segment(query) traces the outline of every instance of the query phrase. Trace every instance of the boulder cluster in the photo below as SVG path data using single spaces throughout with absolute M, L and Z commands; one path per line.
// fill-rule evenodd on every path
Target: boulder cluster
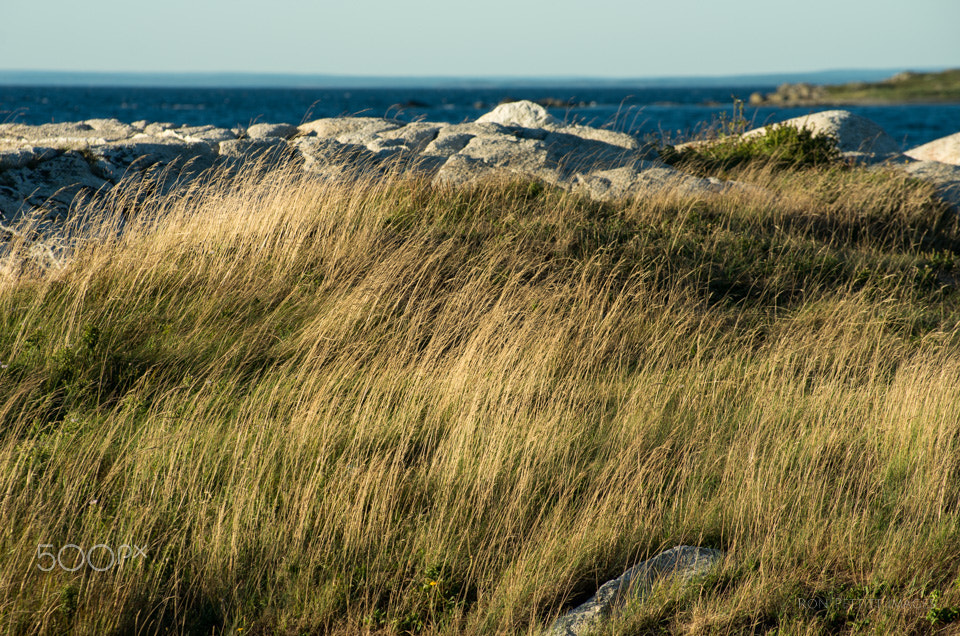
M 600 200 L 628 197 L 638 192 L 667 187 L 707 193 L 724 190 L 734 184 L 688 175 L 660 162 L 656 148 L 627 133 L 556 121 L 542 106 L 525 100 L 501 105 L 473 122 L 457 124 L 364 117 L 323 118 L 300 125 L 260 123 L 241 130 L 138 121 L 129 125 L 111 118 L 34 126 L 11 123 L 0 125 L 0 219 L 8 223 L 38 208 L 55 218 L 67 214 L 74 197 L 107 191 L 122 181 L 154 174 L 176 184 L 199 176 L 215 166 L 236 165 L 254 158 L 291 161 L 307 173 L 326 179 L 345 178 L 363 171 L 408 167 L 428 173 L 436 183 L 458 185 L 469 183 L 493 173 L 511 173 L 535 179 Z M 873 122 L 844 111 L 827 111 L 785 122 L 834 135 L 846 156 L 871 163 L 893 163 L 919 177 L 936 182 L 949 202 L 960 206 L 960 134 L 905 151 Z M 763 128 L 745 134 L 763 134 Z

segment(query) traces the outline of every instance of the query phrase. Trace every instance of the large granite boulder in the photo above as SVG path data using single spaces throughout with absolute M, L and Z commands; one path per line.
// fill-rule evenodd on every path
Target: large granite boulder
M 888 135 L 879 125 L 868 119 L 844 110 L 829 110 L 783 121 L 779 124 L 809 130 L 815 135 L 830 135 L 836 139 L 838 149 L 848 157 L 867 161 L 884 159 L 899 154 L 901 150 L 899 144 Z M 767 126 L 743 133 L 743 137 L 748 138 L 752 136 L 766 134 Z
M 542 128 L 549 125 L 555 125 L 559 123 L 544 107 L 532 102 L 524 100 L 502 104 L 490 112 L 480 117 L 477 121 L 481 123 L 495 123 L 507 126 L 519 126 L 527 128 Z
M 960 132 L 955 134 L 940 138 L 923 145 L 907 150 L 904 154 L 914 159 L 922 161 L 931 161 L 960 166 Z

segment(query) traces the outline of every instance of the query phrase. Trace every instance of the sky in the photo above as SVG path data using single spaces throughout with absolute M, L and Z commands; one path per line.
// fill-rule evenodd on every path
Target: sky
M 482 0 L 470 3 L 453 0 L 340 0 L 334 1 L 264 0 L 6 0 L 0 24 L 0 69 L 114 72 L 231 72 L 381 76 L 654 77 L 798 72 L 834 69 L 960 68 L 960 0 L 658 0 Z

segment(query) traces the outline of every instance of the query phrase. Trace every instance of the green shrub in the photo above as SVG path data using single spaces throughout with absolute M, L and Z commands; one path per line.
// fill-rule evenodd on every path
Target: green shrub
M 661 156 L 669 163 L 682 166 L 702 174 L 714 174 L 751 164 L 767 165 L 779 169 L 791 169 L 826 166 L 839 163 L 841 158 L 836 139 L 829 135 L 816 135 L 809 129 L 783 125 L 773 125 L 767 129 L 766 134 L 747 137 L 736 135 L 723 135 L 716 141 L 685 148 L 679 151 L 671 147 L 661 150 Z

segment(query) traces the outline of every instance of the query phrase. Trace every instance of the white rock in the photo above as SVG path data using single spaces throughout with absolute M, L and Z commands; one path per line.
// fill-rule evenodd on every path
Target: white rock
M 368 137 L 371 141 L 374 134 L 398 128 L 403 124 L 399 121 L 372 117 L 342 117 L 338 118 L 324 118 L 301 124 L 298 128 L 299 133 L 303 135 L 313 135 L 323 138 L 332 138 L 345 143 L 350 143 L 353 138 L 363 138 Z
M 937 139 L 926 144 L 907 150 L 904 154 L 914 159 L 925 161 L 933 161 L 955 165 L 960 165 L 960 132 L 955 134 Z
M 261 123 L 252 125 L 246 129 L 246 135 L 251 139 L 256 139 L 277 138 L 288 139 L 294 136 L 298 132 L 297 127 L 290 124 L 284 123 L 273 124 L 267 123 Z
M 423 154 L 444 157 L 448 157 L 462 150 L 470 140 L 477 136 L 503 134 L 510 134 L 510 129 L 495 123 L 484 123 L 470 122 L 472 123 L 456 124 L 447 126 L 438 131 L 437 137 L 424 148 Z
M 630 134 L 603 129 L 580 125 L 571 125 L 558 128 L 558 132 L 579 137 L 586 140 L 596 141 L 613 146 L 617 146 L 629 150 L 640 150 L 640 144 L 635 137 Z
M 174 129 L 167 129 L 157 134 L 158 137 L 178 140 L 190 143 L 205 143 L 211 145 L 215 145 L 228 140 L 235 139 L 236 135 L 232 130 L 215 127 L 215 126 L 206 125 L 202 126 L 182 127 Z
M 156 165 L 176 167 L 178 173 L 196 174 L 212 166 L 218 150 L 205 142 L 184 142 L 175 137 L 141 139 L 104 144 L 90 149 L 90 153 L 95 160 L 94 167 L 104 178 L 116 183 L 130 171 L 141 172 Z
M 642 161 L 637 167 L 629 166 L 607 170 L 597 170 L 576 176 L 573 190 L 585 194 L 593 199 L 607 201 L 630 197 L 640 194 L 652 194 L 666 190 L 676 191 L 686 194 L 716 193 L 723 190 L 727 186 L 718 180 L 701 178 L 683 173 L 661 163 L 652 161 Z
M 560 124 L 545 108 L 533 102 L 524 100 L 499 105 L 493 110 L 477 119 L 479 123 L 496 123 L 506 126 L 519 126 L 527 128 L 542 128 L 548 125 L 555 125 Z
M 448 125 L 446 124 L 429 122 L 413 122 L 398 128 L 385 131 L 374 134 L 374 138 L 366 144 L 367 148 L 376 153 L 387 154 L 400 150 L 415 153 L 419 153 L 436 138 L 440 130 Z
M 846 153 L 861 153 L 866 155 L 885 156 L 900 154 L 900 146 L 882 128 L 872 121 L 844 110 L 833 110 L 820 112 L 787 120 L 780 124 L 811 130 L 816 135 L 828 134 L 837 138 L 837 146 L 840 151 Z M 743 133 L 744 138 L 766 134 L 767 126 Z

